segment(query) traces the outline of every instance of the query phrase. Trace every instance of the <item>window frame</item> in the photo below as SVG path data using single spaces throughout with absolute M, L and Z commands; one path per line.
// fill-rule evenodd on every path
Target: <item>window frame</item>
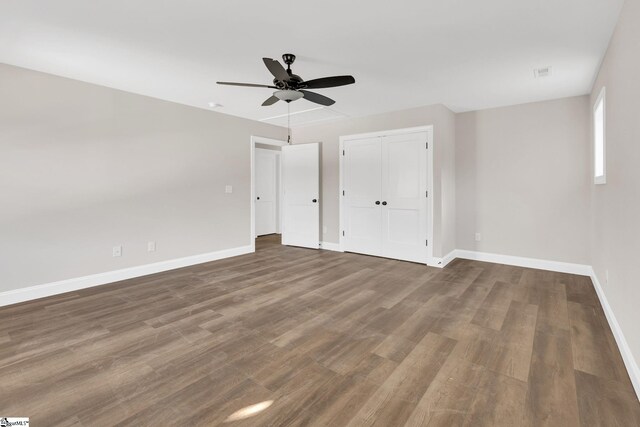
M 602 88 L 593 106 L 592 117 L 593 124 L 592 128 L 593 136 L 593 170 L 594 184 L 597 185 L 606 184 L 606 105 L 606 87 L 602 87 Z M 596 130 L 597 126 L 596 121 L 596 112 L 600 104 L 602 105 L 602 175 L 596 175 L 597 165 L 596 150 L 597 152 L 597 139 Z

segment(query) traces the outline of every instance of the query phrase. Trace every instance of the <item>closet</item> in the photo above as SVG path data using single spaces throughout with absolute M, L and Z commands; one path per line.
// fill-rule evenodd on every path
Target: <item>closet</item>
M 427 263 L 429 241 L 428 230 L 428 168 L 430 131 L 408 131 L 404 133 L 379 134 L 363 137 L 342 137 L 342 185 L 341 204 L 342 216 L 341 245 L 345 251 L 423 263 Z

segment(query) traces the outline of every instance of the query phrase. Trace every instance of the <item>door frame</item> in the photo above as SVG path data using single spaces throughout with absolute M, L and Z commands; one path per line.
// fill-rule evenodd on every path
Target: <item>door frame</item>
M 249 202 L 250 206 L 250 244 L 252 252 L 255 252 L 255 241 L 256 237 L 255 232 L 255 153 L 256 143 L 281 147 L 287 145 L 287 141 L 252 135 L 250 139 L 250 172 L 251 176 L 250 183 L 250 198 Z M 278 184 L 279 200 L 278 198 L 279 217 L 277 227 L 281 233 L 282 205 L 282 178 Z M 280 177 L 281 177 L 281 160 L 278 165 Z
M 434 172 L 433 168 L 434 164 L 433 154 L 435 145 L 433 131 L 433 125 L 397 129 L 342 136 L 339 137 L 339 223 L 339 250 L 344 253 L 344 239 L 342 234 L 343 226 L 346 222 L 345 215 L 345 209 L 343 205 L 344 176 L 344 157 L 343 153 L 346 141 L 378 137 L 424 132 L 429 134 L 431 143 L 429 147 L 425 150 L 427 158 L 427 190 L 430 197 L 426 197 L 427 203 L 427 235 L 425 239 L 432 243 L 427 246 L 427 258 L 425 262 L 426 265 L 436 265 L 433 259 L 433 247 L 434 225 L 433 217 L 434 213 L 433 190 Z

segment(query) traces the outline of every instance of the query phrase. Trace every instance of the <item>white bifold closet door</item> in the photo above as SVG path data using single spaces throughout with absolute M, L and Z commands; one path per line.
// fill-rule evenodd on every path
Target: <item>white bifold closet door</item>
M 283 213 L 282 244 L 319 249 L 319 143 L 311 143 L 282 146 Z
M 422 132 L 345 141 L 344 174 L 345 233 L 343 240 L 345 250 L 372 255 L 423 263 L 427 262 L 427 162 L 426 147 L 427 133 Z
M 277 196 L 278 154 L 276 151 L 264 149 L 256 148 L 255 153 L 255 231 L 257 236 L 277 233 L 277 205 L 278 201 Z

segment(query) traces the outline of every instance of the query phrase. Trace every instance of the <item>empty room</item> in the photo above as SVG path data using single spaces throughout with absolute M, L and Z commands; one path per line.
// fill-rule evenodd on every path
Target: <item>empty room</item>
M 507 0 L 297 1 L 7 0 L 0 2 L 0 426 L 430 426 L 621 426 L 640 426 L 640 119 L 640 0 Z

